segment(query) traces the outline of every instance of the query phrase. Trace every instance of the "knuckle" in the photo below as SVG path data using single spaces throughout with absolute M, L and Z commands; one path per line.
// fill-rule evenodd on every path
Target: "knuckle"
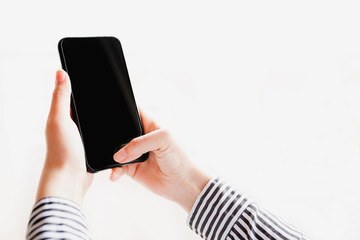
M 57 87 L 54 89 L 53 94 L 52 94 L 54 98 L 60 97 L 64 95 L 67 95 L 69 92 L 69 90 L 63 86 L 58 86 L 60 87 Z
M 52 95 L 53 95 L 54 98 L 61 96 L 63 93 L 61 92 L 63 92 L 61 88 L 55 88 Z
M 130 145 L 134 148 L 137 148 L 142 145 L 143 141 L 143 137 L 141 136 L 139 137 L 138 137 L 132 140 L 131 141 L 129 145 Z
M 53 117 L 49 117 L 46 125 L 45 132 L 46 135 L 50 135 L 54 133 L 54 132 L 58 132 L 61 125 L 61 123 L 58 119 Z
M 164 129 L 160 129 L 159 132 L 159 134 L 161 138 L 166 140 L 170 138 L 170 136 L 171 136 L 169 131 L 168 130 L 163 128 Z

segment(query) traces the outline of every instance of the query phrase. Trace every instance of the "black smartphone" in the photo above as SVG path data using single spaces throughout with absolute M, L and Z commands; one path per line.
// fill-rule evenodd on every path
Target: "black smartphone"
M 73 37 L 60 39 L 58 46 L 62 67 L 69 74 L 72 90 L 71 109 L 72 117 L 78 128 L 83 142 L 85 153 L 87 170 L 90 172 L 96 172 L 100 170 L 117 167 L 121 167 L 125 164 L 120 164 L 113 160 L 113 154 L 123 147 L 134 138 L 144 134 L 143 126 L 139 114 L 135 101 L 120 41 L 114 37 Z M 137 159 L 126 164 L 146 161 L 150 153 L 146 153 Z

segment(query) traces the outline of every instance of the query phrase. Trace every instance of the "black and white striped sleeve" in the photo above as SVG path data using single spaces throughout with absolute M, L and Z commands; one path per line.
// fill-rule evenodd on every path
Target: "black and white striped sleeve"
M 31 213 L 26 236 L 26 240 L 49 239 L 63 239 L 86 240 L 90 239 L 86 224 L 85 217 L 78 205 L 70 200 L 56 197 L 48 197 L 40 200 L 35 204 Z
M 229 185 L 218 178 L 212 178 L 201 192 L 194 204 L 187 219 L 187 223 L 190 227 L 193 230 L 204 239 L 229 240 L 251 240 L 291 240 L 295 239 L 302 240 L 307 240 L 307 238 L 293 227 L 260 208 L 254 203 Z

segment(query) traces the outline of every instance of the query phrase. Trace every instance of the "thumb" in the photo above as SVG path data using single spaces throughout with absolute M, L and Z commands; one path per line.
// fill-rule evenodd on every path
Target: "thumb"
M 65 116 L 69 115 L 71 89 L 69 80 L 68 76 L 65 71 L 59 69 L 56 73 L 55 88 L 53 92 L 52 101 L 49 115 L 56 117 Z
M 129 162 L 138 158 L 143 154 L 152 151 L 164 151 L 169 142 L 169 135 L 167 131 L 163 129 L 159 129 L 138 137 L 132 140 L 124 147 L 114 154 L 114 160 L 120 163 L 124 163 Z

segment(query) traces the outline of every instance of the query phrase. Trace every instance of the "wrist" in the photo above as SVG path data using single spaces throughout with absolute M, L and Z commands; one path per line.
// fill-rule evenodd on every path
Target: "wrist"
M 82 205 L 85 193 L 82 181 L 78 177 L 69 175 L 58 170 L 48 170 L 44 169 L 42 173 L 38 189 L 36 198 L 36 202 L 43 198 L 48 197 L 59 197 L 67 199 L 72 201 L 80 205 Z
M 206 185 L 210 180 L 211 178 L 210 174 L 206 173 L 206 172 L 201 170 L 195 166 L 191 166 L 191 168 L 187 175 L 180 183 L 177 189 L 179 189 L 178 190 L 174 198 L 174 201 L 184 208 L 188 214 L 191 210 L 197 198 Z

